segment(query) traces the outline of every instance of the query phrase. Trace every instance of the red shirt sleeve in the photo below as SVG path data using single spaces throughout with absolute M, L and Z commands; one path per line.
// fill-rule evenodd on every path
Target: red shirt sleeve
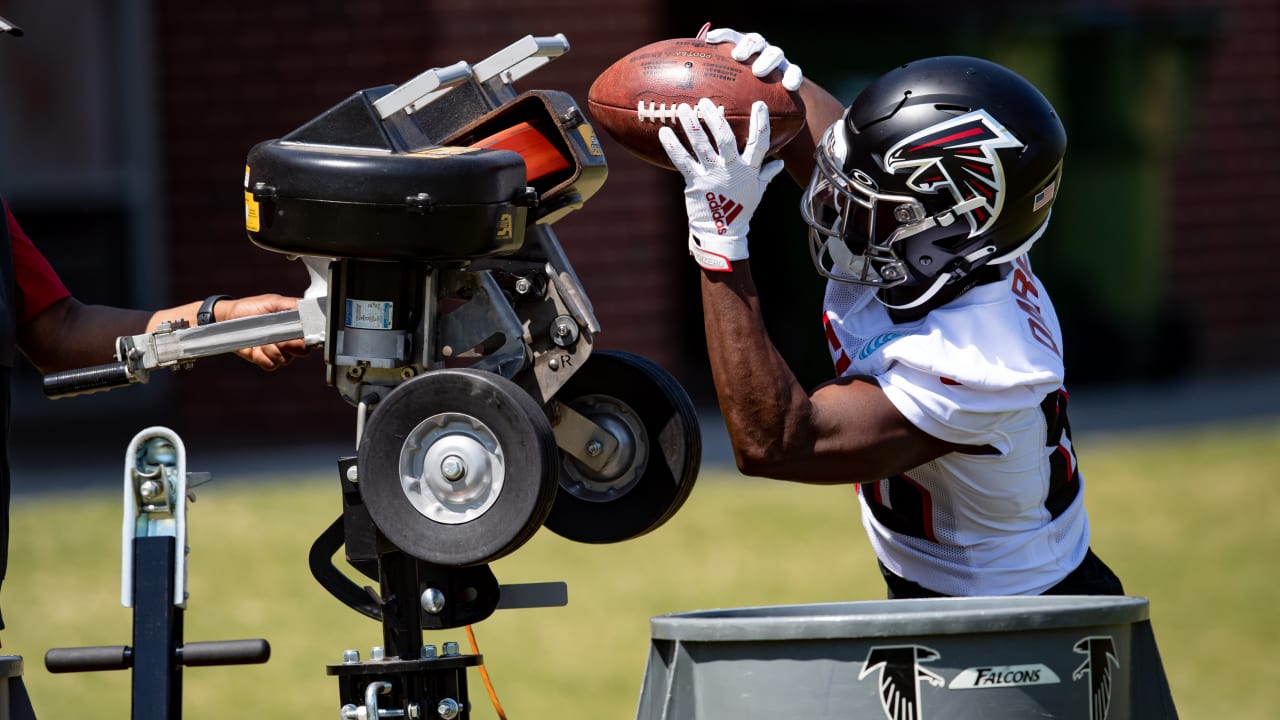
M 70 293 L 47 260 L 25 234 L 5 203 L 4 208 L 10 239 L 16 283 L 18 290 L 18 325 L 23 324 L 59 300 L 69 297 Z

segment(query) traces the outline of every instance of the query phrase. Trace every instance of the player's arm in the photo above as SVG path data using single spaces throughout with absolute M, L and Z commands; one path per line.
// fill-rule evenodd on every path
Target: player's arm
M 895 408 L 873 379 L 845 377 L 822 386 L 810 393 L 803 388 L 767 334 L 748 262 L 733 262 L 731 272 L 702 271 L 701 283 L 707 345 L 717 396 L 739 469 L 745 474 L 794 481 L 825 484 L 876 481 L 963 448 L 936 438 L 915 427 Z
M 755 103 L 743 149 L 720 108 L 704 97 L 695 110 L 686 104 L 677 107 L 679 126 L 690 146 L 686 150 L 672 127 L 661 128 L 658 135 L 673 165 L 684 177 L 690 253 L 703 271 L 701 281 L 706 336 L 716 390 L 740 470 L 747 474 L 814 483 L 870 482 L 916 466 L 958 448 L 927 435 L 909 423 L 874 383 L 851 378 L 827 385 L 810 394 L 801 386 L 767 334 L 748 262 L 747 237 L 750 221 L 768 183 L 782 170 L 782 160 L 765 161 L 770 136 L 768 111 L 762 102 Z M 708 196 L 735 203 L 739 209 L 727 215 L 708 205 Z
M 792 140 L 779 150 L 778 155 L 785 162 L 788 175 L 801 187 L 805 187 L 810 181 L 815 164 L 815 153 L 822 136 L 829 127 L 843 116 L 844 108 L 842 103 L 822 87 L 805 78 L 798 92 L 804 102 L 806 118 L 806 125 Z

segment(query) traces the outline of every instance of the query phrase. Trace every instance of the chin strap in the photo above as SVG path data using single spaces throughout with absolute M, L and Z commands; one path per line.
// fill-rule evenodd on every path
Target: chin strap
M 917 297 L 908 303 L 897 305 L 886 302 L 878 293 L 877 298 L 890 310 L 909 310 L 917 308 L 925 304 L 935 297 L 939 291 L 953 280 L 962 277 L 970 273 L 943 272 L 938 275 L 930 286 Z M 1028 239 L 1005 254 L 983 263 L 983 267 L 1006 263 L 1026 253 L 1045 232 L 1050 218 L 1046 216 L 1045 220 Z M 995 246 L 985 246 L 961 258 L 960 266 L 966 267 L 988 255 L 995 252 Z

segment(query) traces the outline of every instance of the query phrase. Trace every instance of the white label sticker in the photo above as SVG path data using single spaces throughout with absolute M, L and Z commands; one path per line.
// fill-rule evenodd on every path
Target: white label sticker
M 1047 666 L 1038 663 L 1024 665 L 977 667 L 965 669 L 949 683 L 949 689 L 971 689 L 1028 686 L 1033 685 L 1056 684 L 1060 682 L 1060 678 Z
M 392 329 L 393 324 L 393 311 L 394 307 L 393 302 L 347 299 L 345 325 L 352 328 L 386 330 Z

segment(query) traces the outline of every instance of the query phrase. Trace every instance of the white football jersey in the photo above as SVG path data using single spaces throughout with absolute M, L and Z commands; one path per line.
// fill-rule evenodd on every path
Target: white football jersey
M 874 377 L 893 404 L 909 421 L 932 436 L 975 448 L 975 454 L 951 453 L 895 477 L 857 486 L 864 525 L 878 558 L 891 571 L 936 592 L 959 596 L 1038 594 L 1058 583 L 1083 561 L 1089 544 L 1089 529 L 1079 475 L 1067 425 L 1060 327 L 1048 296 L 1023 255 L 1004 280 L 978 286 L 914 322 L 895 324 L 869 287 L 829 281 L 824 302 L 826 334 L 838 374 Z

